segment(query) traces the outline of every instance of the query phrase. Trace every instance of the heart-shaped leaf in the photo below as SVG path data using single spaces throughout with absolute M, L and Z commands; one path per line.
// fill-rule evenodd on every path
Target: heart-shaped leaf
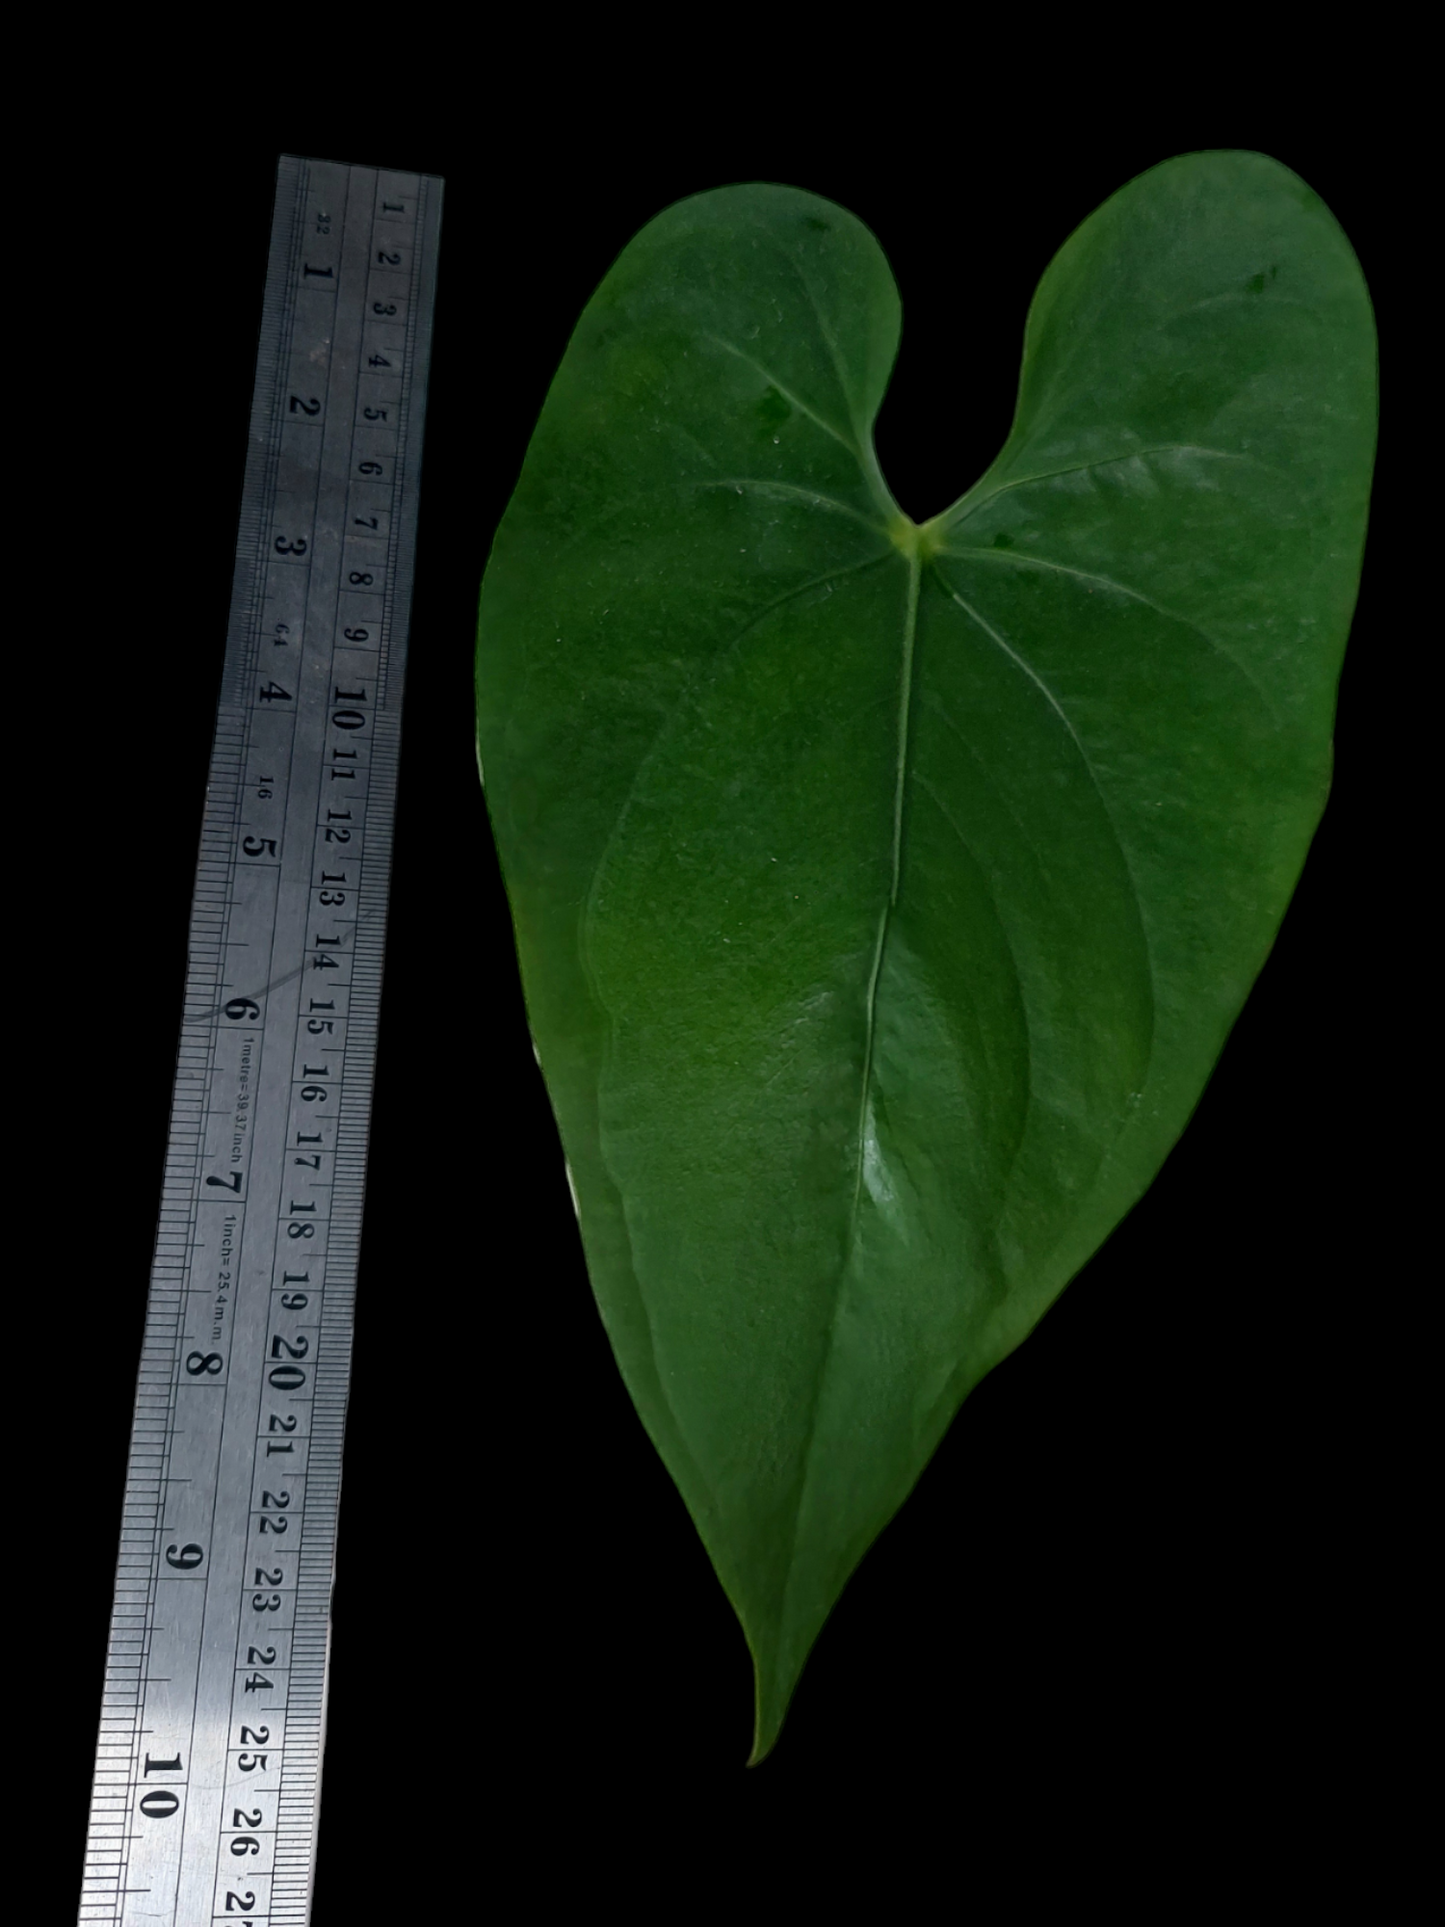
M 756 1664 L 756 1760 L 771 1748 L 809 1649 L 856 1563 L 905 1498 L 967 1392 L 1018 1343 L 1149 1184 L 1186 1122 L 1277 931 L 1327 796 L 1335 690 L 1360 571 L 1375 434 L 1375 331 L 1360 268 L 1332 216 L 1297 176 L 1258 154 L 1213 151 L 1165 162 L 1123 188 L 1075 232 L 1048 269 L 1029 312 L 1015 425 L 997 462 L 952 508 L 920 527 L 900 513 L 874 458 L 872 430 L 899 343 L 899 296 L 875 238 L 838 205 L 786 187 L 753 184 L 698 195 L 662 213 L 626 248 L 587 307 L 549 393 L 484 577 L 477 668 L 479 758 L 515 926 L 529 1019 L 562 1136 L 592 1282 L 622 1374 L 740 1616 Z

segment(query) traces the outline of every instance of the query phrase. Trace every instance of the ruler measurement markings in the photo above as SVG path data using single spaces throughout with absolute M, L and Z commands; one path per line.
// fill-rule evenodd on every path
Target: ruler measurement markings
M 271 758 L 282 764 L 286 771 L 286 777 L 283 790 L 285 807 L 283 815 L 283 825 L 290 812 L 294 786 L 293 782 L 294 764 L 297 748 L 297 732 L 292 721 L 292 712 L 286 713 L 282 729 L 291 739 L 289 744 L 282 741 L 274 741 L 270 746 Z M 311 512 L 303 515 L 302 519 L 305 526 L 311 530 L 314 537 L 316 514 L 316 505 L 314 501 L 307 502 L 303 494 L 301 503 L 289 502 L 282 504 L 279 500 L 281 492 L 278 488 L 277 492 L 278 502 L 274 508 L 267 528 L 277 528 L 283 518 L 281 509 L 292 510 L 298 507 L 309 508 Z M 302 661 L 300 666 L 304 667 L 306 648 L 311 642 L 311 625 L 304 616 L 294 639 L 294 644 L 302 653 Z M 268 577 L 267 588 L 272 591 L 272 597 L 263 597 L 263 607 L 266 600 L 274 598 L 274 590 L 277 585 L 277 565 L 272 557 L 268 553 Z M 282 961 L 276 954 L 280 932 L 273 927 L 272 975 L 273 981 L 276 974 L 276 965 Z M 303 609 L 310 600 L 309 592 L 312 571 L 309 563 L 305 570 L 306 581 L 303 588 Z M 222 1827 L 225 1820 L 225 1794 L 227 1790 L 223 1785 L 221 1790 L 220 1813 L 218 1817 Z M 214 1901 L 219 1881 L 216 1876 L 220 1870 L 213 1868 L 211 1886 Z M 244 1579 L 246 1560 L 249 1548 L 243 1544 L 241 1551 L 242 1571 L 240 1576 Z M 220 1738 L 223 1747 L 232 1728 L 232 1721 L 228 1718 L 225 1730 Z M 267 1002 L 267 1016 L 272 1019 L 278 1015 L 269 996 Z M 286 537 L 277 534 L 272 545 L 279 548 L 283 542 L 288 541 Z M 234 1712 L 234 1674 L 233 1674 L 231 1699 L 233 1705 L 227 1709 L 228 1713 Z M 253 682 L 259 672 L 260 663 L 253 665 Z M 291 700 L 299 697 L 301 692 L 298 677 L 298 688 L 293 694 Z M 294 546 L 299 538 L 292 536 L 289 541 Z M 313 464 L 308 459 L 303 465 L 308 468 Z M 286 452 L 283 438 L 282 445 L 282 456 Z M 291 628 L 288 624 L 285 633 L 291 634 Z M 308 449 L 306 454 L 312 457 L 314 452 Z M 257 633 L 257 645 L 259 648 L 259 627 Z M 240 1619 L 240 1610 L 238 1606 L 237 1618 Z M 276 756 L 278 751 L 282 753 L 281 757 Z M 292 490 L 293 495 L 301 491 Z M 273 617 L 273 628 L 277 620 Z M 315 464 L 319 471 L 319 461 Z M 273 635 L 273 647 L 276 641 Z M 268 681 L 267 688 L 272 687 Z M 307 540 L 304 536 L 299 540 Z M 220 1842 L 218 1837 L 218 1851 Z M 219 1836 L 220 1827 L 217 1830 Z M 299 476 L 294 479 L 300 480 Z
M 226 714 L 224 703 L 218 716 L 202 831 L 195 900 L 188 990 L 202 989 L 202 996 L 188 995 L 180 1056 L 192 1083 L 198 1075 L 196 1061 L 200 1057 L 207 1086 L 214 1078 L 218 1029 L 209 1018 L 216 1005 L 217 977 L 223 961 L 231 916 L 235 845 L 225 829 L 225 815 L 234 816 L 236 781 L 244 757 L 246 719 Z M 188 1234 L 176 1311 L 177 1328 L 186 1320 L 187 1304 L 195 1288 L 192 1281 L 192 1250 L 206 1248 L 195 1232 L 197 1169 L 204 1155 L 205 1124 L 203 1115 L 188 1132 L 191 1167 L 184 1182 L 183 1210 L 170 1215 L 182 1217 Z M 173 1373 L 166 1455 L 158 1497 L 163 1499 L 180 1478 L 169 1470 L 175 1439 L 184 1435 L 174 1422 L 179 1384 Z M 245 552 L 240 550 L 233 589 L 233 609 L 250 584 Z M 142 1690 L 150 1681 L 151 1643 L 147 1640 L 141 1679 Z M 198 1020 L 206 1025 L 199 1049 L 193 1028 Z M 147 1608 L 154 1610 L 158 1591 L 152 1583 Z M 210 910 L 207 900 L 219 894 L 221 909 Z M 272 263 L 279 234 L 273 233 Z M 210 977 L 209 985 L 197 981 L 204 973 Z M 225 877 L 218 890 L 218 867 Z M 195 941 L 203 932 L 211 941 Z M 269 476 L 261 477 L 264 493 Z M 234 656 L 228 644 L 227 661 Z
M 310 1812 L 301 1814 L 301 1841 L 289 1846 L 278 1836 L 275 1864 L 279 1867 L 309 1864 L 314 1818 L 314 1801 Z M 288 1687 L 288 1706 L 302 1711 L 314 1705 L 318 1721 L 323 1700 L 321 1678 L 313 1684 L 298 1680 L 293 1670 Z M 319 1560 L 309 1560 L 304 1537 L 296 1576 L 298 1589 L 306 1582 L 307 1567 L 313 1565 L 328 1594 L 333 1563 L 329 1549 Z M 314 1754 L 319 1760 L 319 1736 L 314 1748 L 297 1745 L 294 1734 L 288 1733 L 288 1744 L 283 1763 L 283 1787 L 287 1776 L 296 1779 L 294 1769 L 303 1765 L 303 1755 Z M 313 1645 L 323 1673 L 328 1630 L 324 1618 L 319 1637 L 298 1627 L 294 1646 L 302 1650 L 295 1656 L 305 1658 L 307 1647 Z M 308 1757 L 301 1778 L 307 1783 L 301 1790 L 309 1796 L 316 1779 L 315 1767 Z M 325 1286 L 331 1261 L 319 1251 L 315 1260 L 322 1269 L 322 1307 L 326 1304 Z M 288 1803 L 284 1793 L 277 1821 L 278 1831 L 285 1826 L 284 1808 Z M 306 1886 L 304 1875 L 296 1897 L 304 1901 Z M 283 1901 L 283 1892 L 273 1887 L 273 1903 Z M 345 1103 L 348 1088 L 344 1084 L 338 1094 L 340 1103 Z M 318 1379 L 323 1366 L 324 1352 L 318 1358 Z M 366 867 L 361 866 L 361 877 L 366 878 Z M 282 1881 L 282 1887 L 296 1884 Z
M 282 1767 L 282 1797 L 278 1806 L 277 1864 L 293 1870 L 283 1873 L 273 1888 L 274 1919 L 304 1919 L 307 1870 L 314 1852 L 317 1812 L 314 1795 L 324 1738 L 324 1695 L 321 1689 L 329 1643 L 329 1618 L 319 1617 L 319 1632 L 307 1643 L 315 1646 L 311 1670 L 316 1679 L 291 1679 L 290 1699 L 308 1711 L 306 1744 L 292 1747 Z M 324 1345 L 319 1350 L 312 1426 L 313 1446 L 308 1467 L 320 1458 L 314 1442 L 318 1422 L 324 1432 L 335 1432 L 334 1446 L 323 1450 L 324 1458 L 334 1462 L 334 1472 L 318 1471 L 335 1495 L 340 1489 L 340 1424 L 350 1363 L 350 1304 L 354 1292 L 355 1254 L 360 1232 L 361 1185 L 349 1186 L 352 1226 L 347 1263 L 340 1280 L 345 1296 L 345 1316 L 335 1318 L 339 1342 L 335 1355 L 341 1371 L 341 1399 L 333 1401 L 323 1389 L 331 1356 Z M 336 1513 L 334 1497 L 323 1518 L 326 1539 L 310 1576 L 304 1554 L 297 1581 L 328 1592 L 334 1563 Z M 361 1095 L 360 1139 L 363 1145 L 368 1121 L 371 1065 L 374 1058 L 374 1032 L 361 1032 L 367 1068 Z M 389 869 L 393 776 L 376 797 L 385 814 L 380 825 L 386 875 Z M 395 717 L 377 707 L 378 738 L 394 763 L 396 752 Z M 387 569 L 388 606 L 381 612 L 388 631 L 395 612 L 394 572 Z M 348 1118 L 347 1089 L 342 1090 L 336 1127 L 338 1147 Z M 383 676 L 390 654 L 383 650 L 378 659 L 377 704 L 385 698 Z M 359 872 L 359 900 L 376 893 L 364 863 Z M 408 351 L 403 362 L 403 382 L 417 379 L 417 359 Z M 336 1293 L 323 1293 L 320 1318 L 327 1325 Z M 388 530 L 395 530 L 403 523 L 394 500 L 387 516 Z M 376 1017 L 375 999 L 368 1000 L 363 989 L 363 1009 L 370 1000 L 372 1026 Z M 370 782 L 363 823 L 372 815 Z M 348 993 L 348 1015 L 356 1002 Z M 403 424 L 411 411 L 402 409 Z M 373 902 L 373 916 L 381 906 Z
M 285 699 L 296 706 L 286 713 L 292 724 L 287 771 L 285 823 L 297 819 L 296 836 L 282 835 L 266 1012 L 277 1034 L 295 1031 L 290 998 L 300 995 L 298 979 L 285 968 L 299 948 L 303 955 L 310 907 L 306 900 L 307 854 L 300 846 L 308 788 L 320 785 L 313 741 L 298 726 L 309 705 L 317 707 L 318 675 L 325 673 L 323 636 L 335 598 L 323 542 L 322 498 L 328 471 L 345 465 L 349 452 L 340 430 L 333 426 L 344 403 L 350 368 L 338 318 L 339 298 L 346 279 L 348 236 L 355 254 L 355 229 L 348 224 L 350 180 L 320 183 L 321 202 L 340 207 L 334 248 L 313 250 L 309 233 L 302 236 L 303 254 L 321 256 L 314 267 L 318 280 L 327 270 L 337 284 L 327 292 L 331 313 L 313 319 L 313 333 L 328 322 L 325 394 L 320 437 L 305 436 L 305 451 L 296 450 L 295 460 L 315 464 L 305 478 L 312 486 L 286 491 L 299 500 L 278 503 L 272 525 L 279 530 L 283 509 L 299 512 L 298 521 L 311 535 L 276 533 L 272 546 L 306 544 L 309 551 L 303 586 L 296 575 L 288 582 L 268 553 L 267 604 L 291 608 L 291 588 L 303 587 L 297 642 L 298 661 L 284 666 L 295 687 Z M 271 1779 L 270 1754 L 250 1753 L 233 1744 L 234 1671 L 224 1722 L 212 1736 L 209 1764 L 215 1777 L 216 1800 L 196 1830 L 200 1841 L 215 1839 L 215 1853 L 209 1869 L 203 1864 L 200 1845 L 192 1856 L 195 1894 L 182 1897 L 195 1907 L 198 1920 L 202 1904 L 221 1911 L 226 1871 L 221 1864 L 221 1833 L 228 1797 L 241 1794 L 240 1775 L 260 1772 L 266 1780 L 253 1780 L 244 1790 L 248 1795 Z M 268 1581 L 250 1595 L 252 1612 L 275 1608 L 278 1626 L 284 1620 L 289 1558 L 278 1554 L 276 1566 L 255 1565 L 249 1517 L 249 1488 L 243 1498 L 239 1487 L 247 1468 L 237 1463 L 228 1497 L 232 1517 L 240 1514 L 236 1564 L 229 1597 L 223 1596 L 216 1642 L 227 1641 L 234 1655 L 247 1622 L 247 1579 Z M 284 1160 L 294 1106 L 290 1101 L 267 1116 L 265 1145 L 253 1144 L 253 1156 L 263 1169 L 262 1195 L 251 1192 L 257 1235 L 278 1216 L 284 1178 L 278 1168 Z M 274 1229 L 261 1247 L 250 1252 L 258 1288 L 251 1293 L 252 1316 L 244 1339 L 247 1352 L 264 1354 L 276 1254 Z M 254 1414 L 250 1405 L 236 1416 L 237 1430 L 256 1434 L 264 1393 L 257 1382 Z M 235 1887 L 236 1899 L 249 1895 L 253 1914 L 269 1917 L 269 1893 Z M 259 700 L 277 700 L 266 693 L 277 684 L 270 678 L 259 692 Z M 315 191 L 308 195 L 308 217 L 318 212 Z M 312 267 L 309 258 L 300 263 L 303 278 Z M 308 219 L 303 226 L 320 226 L 319 220 Z M 266 1298 L 259 1297 L 262 1274 Z M 273 630 L 280 619 L 270 616 Z
M 83 1921 L 220 1919 L 234 1907 L 256 1922 L 306 1921 L 314 1869 L 336 1521 L 390 854 L 399 715 L 385 706 L 392 650 L 405 648 L 417 477 L 407 436 L 420 448 L 441 183 L 422 177 L 282 159 L 278 180 L 227 647 L 198 865 L 172 1121 L 132 1435 L 81 1915 Z M 158 1706 L 183 1755 L 146 1752 L 157 1690 L 189 1685 L 190 1708 Z M 208 1551 L 191 1573 L 161 1568 L 161 1539 L 201 1528 Z M 150 1820 L 169 1807 L 183 1828 L 179 1866 L 167 1863 L 161 1827 L 144 1823 L 146 1791 L 164 1786 Z M 266 1653 L 275 1709 L 262 1719 L 245 1701 L 253 1653 Z M 254 1633 L 245 1605 L 263 1571 L 277 1610 L 274 1632 Z M 231 1105 L 204 1099 L 244 1081 L 251 1089 L 239 1138 Z M 326 373 L 325 410 L 296 377 L 301 354 Z M 245 964 L 259 925 L 270 963 L 263 990 Z M 199 1638 L 176 1635 L 187 1597 L 205 1599 Z M 391 381 L 372 380 L 360 362 L 369 351 L 401 365 Z M 291 433 L 292 392 L 318 417 L 310 435 Z M 250 996 L 243 1029 L 227 1031 L 217 1011 Z M 232 1267 L 223 1305 L 210 1282 L 218 1256 Z M 296 688 L 269 673 L 268 651 L 280 648 Z M 312 1002 L 330 1004 L 331 1031 L 309 1030 Z M 325 955 L 324 997 L 309 998 L 304 983 Z M 346 785 L 346 814 L 325 807 L 331 783 Z M 383 219 L 392 263 L 372 261 Z M 213 1370 L 200 1346 L 230 1338 Z M 285 1376 L 292 1359 L 306 1358 L 303 1387 Z M 249 1834 L 232 1825 L 239 1813 L 263 1823 Z M 225 1693 L 208 1691 L 224 1654 Z M 158 1654 L 161 1587 L 170 1603 Z M 314 245 L 325 208 L 330 250 Z M 352 535 L 353 506 L 374 526 Z M 332 282 L 327 305 L 306 282 Z M 343 633 L 366 626 L 371 649 Z M 292 1138 L 311 1139 L 301 1166 Z M 370 303 L 393 312 L 372 325 Z

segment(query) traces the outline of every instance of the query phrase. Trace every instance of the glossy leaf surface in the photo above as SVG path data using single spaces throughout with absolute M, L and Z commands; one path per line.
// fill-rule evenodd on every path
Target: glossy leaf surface
M 852 1570 L 916 1481 L 965 1394 L 1019 1341 L 1147 1187 L 1184 1126 L 1275 935 L 1328 793 L 1335 690 L 1360 571 L 1375 434 L 1375 332 L 1358 262 L 1309 187 L 1265 156 L 1224 151 L 1177 158 L 1130 182 L 1077 230 L 1048 269 L 1029 312 L 1015 425 L 995 465 L 946 512 L 918 527 L 899 512 L 873 455 L 872 428 L 899 345 L 900 300 L 878 242 L 841 207 L 788 187 L 750 185 L 705 193 L 666 210 L 626 248 L 585 310 L 545 404 L 482 586 L 477 672 L 479 761 L 514 918 L 530 1024 L 564 1144 L 591 1278 L 621 1371 L 744 1625 L 758 1680 L 755 1759 L 771 1747 L 810 1647 Z M 998 378 L 959 359 L 939 384 Z

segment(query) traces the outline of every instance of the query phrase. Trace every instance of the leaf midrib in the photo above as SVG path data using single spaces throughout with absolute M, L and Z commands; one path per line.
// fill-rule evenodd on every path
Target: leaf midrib
M 892 915 L 897 902 L 902 862 L 904 802 L 908 762 L 917 613 L 922 565 L 916 554 L 909 558 L 909 582 L 904 624 L 896 736 L 897 746 L 891 846 L 889 894 L 881 910 L 867 997 L 864 1052 L 854 1192 L 850 1209 L 848 1243 L 852 1247 L 862 1183 L 866 1116 L 876 1028 L 877 990 Z
M 836 1276 L 826 1337 L 814 1380 L 806 1430 L 803 1467 L 794 1511 L 779 1625 L 787 1624 L 789 1600 L 798 1569 L 797 1544 L 810 1481 L 813 1477 L 817 1414 L 835 1347 L 839 1313 L 857 1234 L 857 1218 L 862 1192 L 870 1088 L 877 1023 L 878 986 L 893 913 L 897 903 L 902 866 L 904 809 L 912 711 L 917 618 L 922 566 L 916 549 L 908 558 L 909 577 L 903 629 L 896 728 L 896 753 L 889 892 L 880 912 L 866 1001 L 864 1048 L 860 1087 L 854 1186 L 849 1212 L 844 1259 Z

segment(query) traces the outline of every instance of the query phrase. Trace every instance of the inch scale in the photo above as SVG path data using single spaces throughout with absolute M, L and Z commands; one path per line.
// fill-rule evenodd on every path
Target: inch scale
M 279 162 L 227 642 L 190 926 L 189 962 L 161 1208 L 140 1363 L 79 1919 L 112 1927 L 195 1927 L 215 1919 L 303 1927 L 311 1910 L 324 1737 L 331 1598 L 379 1001 L 442 186 L 434 177 L 282 156 Z

